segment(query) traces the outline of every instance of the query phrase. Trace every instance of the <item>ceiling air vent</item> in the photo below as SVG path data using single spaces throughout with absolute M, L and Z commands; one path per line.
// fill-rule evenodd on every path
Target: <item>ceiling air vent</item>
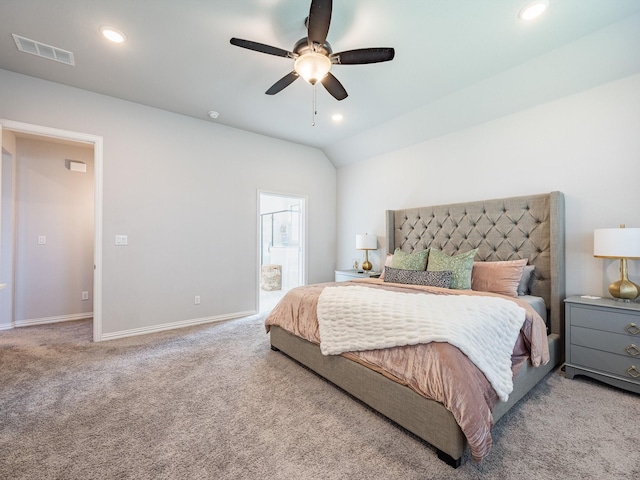
M 72 52 L 68 51 L 52 46 L 13 34 L 12 34 L 18 50 L 27 53 L 35 55 L 69 65 L 75 66 L 74 56 Z

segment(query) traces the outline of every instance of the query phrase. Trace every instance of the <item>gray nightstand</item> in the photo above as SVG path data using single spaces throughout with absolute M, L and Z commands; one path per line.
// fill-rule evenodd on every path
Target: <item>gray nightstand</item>
M 361 271 L 357 271 L 354 269 L 347 270 L 335 270 L 335 281 L 339 282 L 352 280 L 360 278 L 375 278 L 379 277 L 381 273 L 372 271 L 367 272 Z
M 614 386 L 640 394 L 640 304 L 619 302 L 612 299 L 587 299 L 580 297 L 570 297 L 565 300 L 566 314 L 566 330 L 565 334 L 566 358 L 565 369 L 566 377 L 571 379 L 576 375 L 585 375 Z

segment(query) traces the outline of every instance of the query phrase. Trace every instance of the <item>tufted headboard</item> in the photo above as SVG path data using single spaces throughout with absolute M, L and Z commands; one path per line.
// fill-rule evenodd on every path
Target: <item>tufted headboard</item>
M 530 265 L 535 265 L 530 294 L 544 298 L 547 307 L 551 333 L 562 335 L 565 287 L 564 226 L 564 196 L 560 191 L 545 194 L 444 205 L 387 211 L 387 251 L 392 254 L 397 247 L 406 252 L 420 251 L 432 246 L 449 254 L 462 253 L 477 248 L 476 261 L 497 261 L 527 258 Z

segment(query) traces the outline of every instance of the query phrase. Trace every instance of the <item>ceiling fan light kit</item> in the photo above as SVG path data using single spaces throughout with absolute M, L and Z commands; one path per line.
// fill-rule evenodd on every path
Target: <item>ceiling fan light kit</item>
M 278 93 L 300 77 L 312 85 L 319 83 L 337 100 L 342 100 L 348 96 L 346 90 L 335 76 L 330 72 L 332 65 L 338 64 L 345 65 L 352 65 L 385 62 L 394 59 L 395 52 L 393 48 L 366 48 L 334 53 L 326 40 L 330 27 L 332 8 L 332 0 L 312 0 L 308 18 L 304 21 L 307 28 L 307 36 L 299 40 L 294 46 L 293 51 L 289 51 L 253 41 L 236 38 L 231 38 L 230 43 L 239 47 L 267 54 L 288 58 L 294 60 L 293 71 L 287 74 L 270 87 L 265 93 L 271 95 Z
M 320 81 L 327 75 L 331 68 L 331 60 L 327 56 L 320 53 L 311 52 L 300 56 L 294 61 L 294 69 L 304 80 L 313 85 Z

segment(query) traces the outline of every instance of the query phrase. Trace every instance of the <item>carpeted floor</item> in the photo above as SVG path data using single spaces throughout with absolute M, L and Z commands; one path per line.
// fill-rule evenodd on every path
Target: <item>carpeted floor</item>
M 91 323 L 84 321 L 0 331 L 0 479 L 392 479 L 574 479 L 631 479 L 640 477 L 640 397 L 587 379 L 567 380 L 559 370 L 552 373 L 495 426 L 493 451 L 481 465 L 468 461 L 456 471 L 439 461 L 431 448 L 280 353 L 271 351 L 260 315 L 219 324 L 201 326 L 94 344 L 91 340 Z

